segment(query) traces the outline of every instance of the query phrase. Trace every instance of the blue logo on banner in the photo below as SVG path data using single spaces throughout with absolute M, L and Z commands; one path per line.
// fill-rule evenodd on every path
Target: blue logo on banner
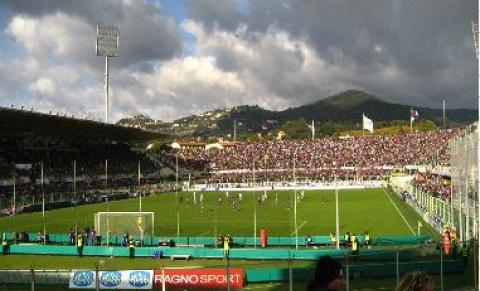
M 89 271 L 76 271 L 73 276 L 72 283 L 77 286 L 82 287 L 88 286 L 92 284 L 94 280 L 94 273 Z
M 151 283 L 150 282 L 151 278 L 150 277 L 150 273 L 145 271 L 135 271 L 130 273 L 129 281 L 130 285 L 134 286 L 135 287 L 141 287 L 146 286 Z
M 121 282 L 121 278 L 122 276 L 120 272 L 114 271 L 109 271 L 107 272 L 102 272 L 101 278 L 100 281 L 102 285 L 109 287 L 114 287 L 120 284 Z

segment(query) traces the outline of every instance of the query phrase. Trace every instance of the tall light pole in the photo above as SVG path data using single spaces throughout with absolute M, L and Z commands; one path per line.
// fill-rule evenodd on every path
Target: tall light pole
M 107 221 L 107 245 L 110 245 L 110 238 L 109 219 L 109 207 L 108 182 L 108 159 L 105 159 L 105 185 L 106 203 Z
M 179 185 L 178 181 L 179 171 L 179 167 L 178 156 L 180 149 L 181 151 L 181 147 L 178 143 L 174 142 L 171 146 L 172 148 L 175 152 L 175 186 L 176 198 L 177 226 L 177 243 L 180 235 L 180 217 L 179 206 L 180 208 L 179 201 L 179 193 L 178 189 Z
M 179 239 L 180 233 L 180 211 L 179 206 L 180 208 L 179 201 L 179 185 L 178 181 L 179 171 L 178 152 L 177 150 L 176 155 L 176 167 L 175 176 L 176 182 L 175 182 L 177 206 L 177 244 Z
M 97 56 L 101 56 L 105 57 L 105 122 L 108 123 L 109 121 L 109 75 L 108 73 L 109 63 L 108 61 L 109 57 L 118 57 L 119 35 L 119 27 L 111 25 L 97 24 L 97 29 L 96 50 Z
M 477 197 L 478 217 L 480 217 L 480 74 L 478 64 L 480 66 L 479 49 L 479 34 L 480 12 L 480 7 L 477 14 L 478 16 L 477 23 L 471 22 L 472 29 L 477 59 L 478 65 L 477 65 L 478 89 L 478 102 L 479 108 L 477 126 L 477 178 L 478 182 L 477 183 L 479 188 L 477 188 Z M 480 255 L 480 227 L 477 234 L 477 242 L 478 252 Z M 477 272 L 477 278 L 480 278 L 480 268 L 478 268 Z M 478 256 L 478 263 L 480 267 L 480 256 Z
M 74 212 L 75 228 L 75 239 L 74 243 L 75 245 L 78 239 L 78 228 L 77 209 L 77 205 L 78 203 L 76 195 L 76 160 L 74 160 L 73 163 L 73 195 L 72 200 L 75 203 L 73 208 Z
M 256 248 L 256 242 L 257 232 L 256 234 L 257 226 L 257 197 L 253 185 L 254 182 L 252 182 L 252 188 L 254 191 L 252 191 L 253 198 L 254 204 L 254 248 Z M 252 165 L 252 181 L 255 181 L 255 160 Z
M 95 288 L 97 291 L 100 290 L 100 285 L 99 270 L 100 266 L 105 264 L 105 261 L 103 260 L 99 260 L 94 263 L 95 267 Z
M 13 239 L 14 243 L 17 243 L 16 238 L 17 238 L 16 233 L 16 176 L 15 169 L 15 165 L 14 163 L 13 172 L 13 216 L 14 224 Z
M 296 168 L 296 151 L 294 151 L 293 156 L 293 173 L 294 193 L 294 220 L 295 240 L 295 249 L 298 249 L 298 237 L 297 218 L 297 195 Z
M 45 200 L 44 181 L 44 173 L 43 160 L 40 164 L 41 168 L 41 181 L 42 199 L 42 213 L 43 231 L 43 237 L 44 245 L 46 245 L 46 233 L 45 214 Z
M 138 160 L 138 192 L 137 192 L 139 195 L 139 212 L 142 212 L 142 201 L 141 184 L 141 171 L 140 160 Z

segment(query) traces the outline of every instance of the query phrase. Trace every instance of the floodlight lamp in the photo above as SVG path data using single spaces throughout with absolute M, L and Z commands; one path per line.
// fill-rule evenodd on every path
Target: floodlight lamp
M 97 24 L 97 31 L 96 50 L 97 56 L 114 57 L 118 57 L 119 35 L 119 29 L 117 26 L 109 25 Z
M 471 25 L 474 38 L 474 43 L 476 51 L 477 58 L 479 55 L 479 24 L 477 23 L 471 22 Z

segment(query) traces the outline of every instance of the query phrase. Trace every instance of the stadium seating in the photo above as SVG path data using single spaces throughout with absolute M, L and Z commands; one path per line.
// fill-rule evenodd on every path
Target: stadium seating
M 334 176 L 344 179 L 358 177 L 362 179 L 368 179 L 385 175 L 396 169 L 402 169 L 409 165 L 429 164 L 433 162 L 442 164 L 442 161 L 448 161 L 448 154 L 447 150 L 448 142 L 459 131 L 454 129 L 441 130 L 389 136 L 337 137 L 318 139 L 313 141 L 301 140 L 270 141 L 250 143 L 237 143 L 236 146 L 222 149 L 213 148 L 206 150 L 196 148 L 183 150 L 179 152 L 171 151 L 165 151 L 161 153 L 173 161 L 178 154 L 180 166 L 201 171 L 208 174 L 203 178 L 212 182 L 239 182 L 251 179 L 254 171 L 258 180 L 265 181 L 284 181 L 292 178 L 294 157 L 297 176 L 318 179 L 330 179 Z

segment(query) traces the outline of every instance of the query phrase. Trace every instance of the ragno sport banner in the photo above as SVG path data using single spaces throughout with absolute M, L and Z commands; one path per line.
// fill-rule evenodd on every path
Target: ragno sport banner
M 130 270 L 128 271 L 99 271 L 99 285 L 100 289 L 152 289 L 152 282 L 153 270 Z M 69 288 L 76 289 L 96 289 L 96 280 L 95 271 L 85 270 L 83 271 L 74 271 L 70 273 Z
M 196 288 L 201 289 L 227 289 L 227 278 L 226 269 L 164 269 L 162 275 L 162 270 L 154 270 L 154 288 L 161 289 L 164 280 L 166 288 L 187 288 L 192 289 Z M 243 288 L 244 284 L 244 274 L 243 269 L 230 269 L 229 272 L 230 284 L 230 288 L 235 289 Z

